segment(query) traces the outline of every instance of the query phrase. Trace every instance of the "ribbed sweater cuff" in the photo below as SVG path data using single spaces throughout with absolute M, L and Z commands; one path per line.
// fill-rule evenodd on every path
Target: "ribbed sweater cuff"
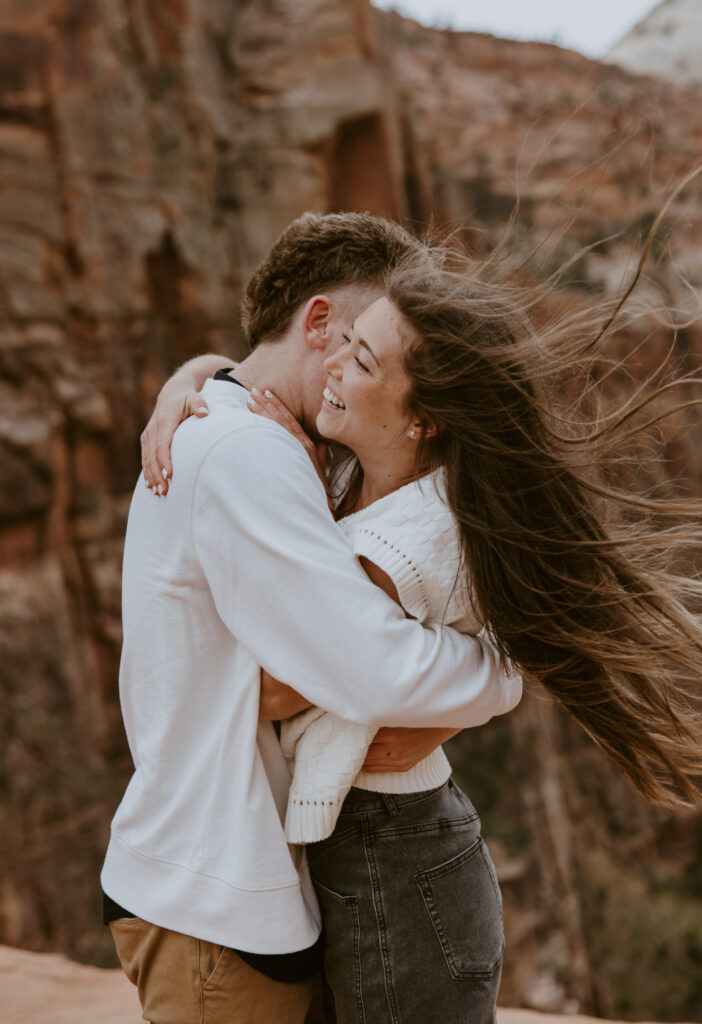
M 324 800 L 303 798 L 300 794 L 291 790 L 289 795 L 285 821 L 285 835 L 288 843 L 302 844 L 317 842 L 330 836 L 334 830 L 343 802 L 341 797 L 335 800 Z
M 332 834 L 336 825 L 346 793 L 335 799 L 310 798 L 291 788 L 288 799 L 285 822 L 285 835 L 288 843 L 303 844 L 321 841 Z M 440 746 L 408 772 L 386 772 L 378 773 L 360 772 L 353 781 L 353 786 L 370 791 L 384 793 L 403 793 L 420 792 L 438 787 L 450 777 L 452 767 Z

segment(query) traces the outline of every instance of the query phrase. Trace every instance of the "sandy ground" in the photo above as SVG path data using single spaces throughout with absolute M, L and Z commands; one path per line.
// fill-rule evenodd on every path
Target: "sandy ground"
M 141 1016 L 135 990 L 120 971 L 99 969 L 77 964 L 56 954 L 39 954 L 0 945 L 0 1020 L 5 1024 L 121 1024 L 140 1024 Z M 571 1024 L 598 1024 L 592 1017 L 556 1016 L 520 1010 L 501 1009 L 498 1014 L 498 1024 Z

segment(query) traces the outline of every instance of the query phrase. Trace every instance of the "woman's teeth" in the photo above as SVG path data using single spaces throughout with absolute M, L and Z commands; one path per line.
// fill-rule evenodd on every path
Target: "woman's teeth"
M 339 409 L 345 409 L 345 405 L 341 399 L 336 396 L 327 386 L 323 392 L 324 399 L 331 405 Z

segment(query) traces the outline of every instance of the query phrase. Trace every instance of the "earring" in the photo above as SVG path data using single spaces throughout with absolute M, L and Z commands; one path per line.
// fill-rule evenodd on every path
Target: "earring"
M 411 428 L 408 432 L 408 436 L 413 439 L 417 437 L 417 431 L 415 428 Z

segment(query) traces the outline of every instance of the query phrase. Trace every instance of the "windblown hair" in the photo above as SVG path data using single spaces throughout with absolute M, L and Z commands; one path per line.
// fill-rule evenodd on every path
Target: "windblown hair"
M 356 284 L 382 286 L 385 274 L 411 256 L 426 259 L 427 249 L 399 225 L 366 213 L 315 214 L 305 213 L 292 222 L 276 241 L 249 281 L 242 304 L 242 324 L 252 348 L 260 342 L 277 340 L 285 333 L 299 307 L 315 294 L 331 288 Z
M 460 530 L 464 571 L 472 602 L 503 657 L 540 682 L 562 708 L 573 716 L 645 797 L 664 804 L 698 803 L 702 762 L 702 720 L 685 688 L 699 679 L 702 662 L 702 625 L 692 612 L 701 590 L 700 583 L 680 569 L 680 551 L 700 542 L 698 505 L 696 528 L 688 504 L 658 501 L 612 486 L 605 468 L 619 430 L 632 423 L 632 407 L 597 424 L 576 423 L 592 399 L 573 400 L 573 381 L 583 380 L 583 395 L 592 395 L 594 376 L 587 373 L 587 338 L 593 337 L 593 318 L 535 330 L 526 314 L 525 294 L 485 280 L 468 263 L 457 272 L 401 269 L 388 276 L 387 295 L 411 327 L 415 341 L 405 345 L 405 366 L 410 378 L 409 413 L 440 430 L 423 440 L 419 457 L 424 467 L 442 468 L 448 500 Z M 555 381 L 570 389 L 564 412 L 549 387 Z M 687 527 L 665 516 L 687 514 Z M 640 411 L 648 399 L 635 402 Z

